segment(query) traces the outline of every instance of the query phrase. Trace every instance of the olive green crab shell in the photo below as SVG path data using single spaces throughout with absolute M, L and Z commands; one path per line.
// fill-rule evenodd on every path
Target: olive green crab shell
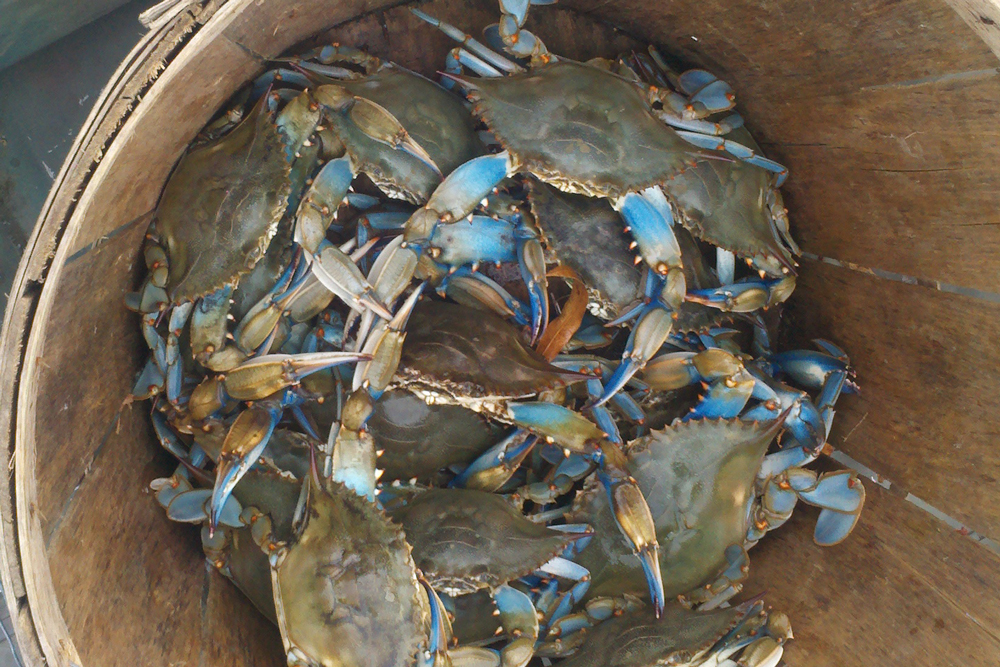
M 742 622 L 748 612 L 742 606 L 699 612 L 689 610 L 674 601 L 665 606 L 660 618 L 656 618 L 650 608 L 611 618 L 588 630 L 584 643 L 574 655 L 561 663 L 567 667 L 653 667 L 657 665 L 680 665 L 693 664 L 730 631 Z
M 493 588 L 530 573 L 562 552 L 576 536 L 549 528 L 526 518 L 504 498 L 488 492 L 459 489 L 431 489 L 416 494 L 402 507 L 391 512 L 392 518 L 401 524 L 413 549 L 414 560 L 431 585 L 454 595 L 467 594 L 483 588 Z
M 457 395 L 476 397 L 520 397 L 532 395 L 587 379 L 585 375 L 561 369 L 549 363 L 539 354 L 524 343 L 514 327 L 495 314 L 445 302 L 426 300 L 417 305 L 409 321 L 397 377 L 405 383 L 415 383 L 442 388 Z
M 628 451 L 629 469 L 647 500 L 656 526 L 665 595 L 669 598 L 688 593 L 698 587 L 712 582 L 727 566 L 726 549 L 732 545 L 743 545 L 747 530 L 747 503 L 752 499 L 756 475 L 767 448 L 780 428 L 780 419 L 769 422 L 746 422 L 735 419 L 680 422 L 632 442 Z M 590 523 L 595 529 L 594 539 L 576 560 L 593 574 L 590 595 L 615 595 L 621 592 L 643 592 L 646 587 L 643 573 L 636 558 L 620 539 L 605 493 L 594 483 L 578 496 L 569 520 Z
M 686 142 L 651 113 L 649 105 L 634 84 L 610 72 L 568 60 L 559 60 L 521 74 L 494 78 L 461 78 L 472 90 L 476 113 L 496 136 L 518 167 L 567 192 L 613 198 L 655 185 L 664 185 L 698 161 L 713 155 Z
M 426 78 L 397 65 L 387 65 L 373 75 L 361 79 L 336 82 L 353 94 L 377 103 L 395 117 L 415 142 L 425 150 L 439 169 L 440 174 L 408 152 L 388 148 L 360 131 L 346 114 L 332 113 L 329 118 L 359 171 L 369 174 L 375 182 L 416 204 L 423 204 L 441 181 L 443 175 L 447 175 L 458 166 L 484 153 L 485 149 L 476 132 L 473 120 L 465 108 L 462 99 Z
M 778 239 L 773 229 L 767 196 L 774 186 L 772 172 L 720 153 L 720 159 L 702 161 L 690 170 L 678 176 L 670 185 L 670 193 L 675 199 L 681 214 L 681 222 L 699 238 L 746 258 L 766 257 L 794 272 L 795 262 L 788 250 Z M 738 128 L 726 135 L 728 139 L 747 146 L 760 153 L 759 148 L 745 128 Z
M 213 292 L 226 285 L 235 285 L 242 276 L 250 272 L 265 253 L 285 210 L 291 190 L 290 169 L 283 143 L 262 101 L 238 126 L 225 136 L 208 144 L 191 149 L 180 161 L 165 187 L 156 214 L 156 230 L 167 252 L 169 271 L 167 286 L 168 295 L 174 303 L 192 300 Z
M 323 490 L 312 486 L 305 522 L 286 551 L 276 556 L 277 564 L 272 566 L 272 580 L 279 627 L 287 651 L 298 651 L 314 664 L 347 667 L 395 667 L 413 665 L 419 652 L 425 650 L 430 626 L 430 604 L 417 579 L 414 563 L 402 530 L 364 498 L 339 483 L 329 482 Z

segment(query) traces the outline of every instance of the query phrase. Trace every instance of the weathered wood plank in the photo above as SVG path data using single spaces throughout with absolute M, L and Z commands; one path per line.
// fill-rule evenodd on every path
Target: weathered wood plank
M 857 371 L 862 394 L 841 397 L 830 443 L 927 501 L 994 539 L 1000 534 L 1000 510 L 995 499 L 1000 462 L 995 415 L 1000 413 L 1000 350 L 996 343 L 997 324 L 1000 320 L 1000 305 L 880 278 L 812 261 L 804 267 L 786 319 L 790 337 L 804 347 L 812 337 L 830 338 L 847 351 Z
M 1000 584 L 1000 558 L 954 532 L 910 504 L 866 482 L 867 502 L 858 525 L 846 541 L 836 547 L 820 548 L 810 541 L 817 511 L 800 505 L 789 523 L 768 535 L 751 553 L 751 576 L 744 589 L 746 596 L 766 590 L 765 602 L 789 615 L 795 636 L 785 654 L 786 664 L 819 667 L 939 667 L 943 665 L 994 666 L 1000 653 L 1000 601 L 995 594 Z
M 171 474 L 177 464 L 154 444 L 146 410 L 136 409 L 123 414 L 120 432 L 113 431 L 81 482 L 71 506 L 48 550 L 59 607 L 76 642 L 83 665 L 239 664 L 256 667 L 276 667 L 284 663 L 278 630 L 259 614 L 237 589 L 208 566 L 202 554 L 198 527 L 170 522 L 147 488 L 150 479 Z

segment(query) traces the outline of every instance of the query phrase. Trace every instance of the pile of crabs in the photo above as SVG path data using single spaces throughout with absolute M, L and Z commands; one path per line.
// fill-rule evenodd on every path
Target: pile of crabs
M 284 60 L 246 87 L 192 143 L 166 185 L 143 249 L 149 277 L 126 303 L 138 313 L 151 354 L 132 393 L 150 399 L 157 438 L 180 465 L 151 486 L 170 520 L 200 525 L 205 555 L 279 628 L 289 665 L 523 667 L 534 658 L 567 665 L 776 665 L 791 631 L 787 617 L 757 598 L 735 601 L 749 570 L 748 549 L 788 519 L 799 500 L 820 509 L 813 539 L 820 545 L 837 545 L 856 525 L 865 489 L 850 470 L 819 473 L 806 467 L 823 452 L 840 392 L 854 390 L 848 358 L 836 345 L 819 339 L 816 350 L 774 351 L 776 315 L 795 287 L 795 246 L 778 189 L 788 171 L 762 155 L 735 112 L 732 88 L 704 70 L 674 71 L 656 49 L 582 63 L 554 56 L 523 26 L 527 4 L 501 0 L 502 17 L 481 42 L 420 11 L 413 12 L 457 40 L 439 83 L 349 47 L 334 45 Z

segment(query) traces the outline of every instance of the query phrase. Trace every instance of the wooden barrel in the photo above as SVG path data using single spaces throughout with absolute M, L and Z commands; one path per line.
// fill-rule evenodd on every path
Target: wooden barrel
M 838 454 L 877 472 L 860 524 L 848 541 L 834 548 L 817 548 L 810 539 L 815 513 L 805 508 L 753 550 L 748 593 L 767 591 L 770 604 L 789 613 L 797 635 L 784 656 L 789 665 L 997 665 L 1000 657 L 1000 562 L 993 539 L 1000 535 L 1000 456 L 995 425 L 1000 415 L 1000 270 L 1000 72 L 1000 5 L 994 0 L 862 0 L 843 2 L 705 0 L 562 0 L 558 8 L 537 8 L 532 26 L 555 52 L 578 58 L 652 41 L 733 83 L 749 126 L 770 155 L 791 168 L 784 190 L 795 234 L 807 253 L 787 321 L 795 341 L 830 337 L 850 352 L 864 392 L 843 399 L 831 442 Z M 13 287 L 0 342 L 0 426 L 9 473 L 0 477 L 2 581 L 27 666 L 102 667 L 117 665 L 284 665 L 278 634 L 229 583 L 205 566 L 195 530 L 169 522 L 147 491 L 148 481 L 173 467 L 152 437 L 146 405 L 122 406 L 146 352 L 134 315 L 123 309 L 122 295 L 137 286 L 144 270 L 139 244 L 166 177 L 186 145 L 220 105 L 274 56 L 302 41 L 355 43 L 429 74 L 440 68 L 449 41 L 390 0 L 208 0 L 177 3 L 158 19 L 109 84 L 56 180 Z M 420 6 L 472 33 L 496 18 L 496 0 L 435 2 Z

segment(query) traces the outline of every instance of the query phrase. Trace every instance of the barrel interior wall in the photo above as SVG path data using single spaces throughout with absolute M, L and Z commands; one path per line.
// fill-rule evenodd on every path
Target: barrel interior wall
M 139 284 L 139 241 L 160 189 L 179 154 L 217 107 L 270 58 L 328 25 L 337 26 L 308 41 L 359 44 L 429 75 L 441 68 L 449 41 L 398 6 L 357 0 L 254 3 L 232 1 L 200 32 L 169 68 L 128 123 L 84 194 L 58 253 L 34 328 L 43 334 L 36 374 L 37 403 L 18 417 L 33 420 L 35 461 L 36 505 L 56 599 L 30 603 L 58 605 L 84 665 L 138 664 L 279 665 L 278 636 L 230 584 L 205 566 L 195 530 L 169 523 L 144 488 L 149 480 L 171 470 L 151 435 L 145 404 L 120 408 L 146 355 L 135 317 L 122 308 L 121 295 Z M 791 167 L 787 196 L 795 233 L 809 252 L 920 277 L 993 290 L 1000 279 L 984 260 L 1000 243 L 998 215 L 997 124 L 982 122 L 1000 99 L 996 58 L 947 5 L 913 0 L 901 2 L 739 4 L 719 0 L 615 3 L 569 0 L 562 9 L 538 8 L 530 25 L 554 51 L 576 58 L 613 54 L 650 38 L 691 62 L 704 64 L 732 82 L 749 124 L 769 154 Z M 1000 524 L 987 468 L 997 469 L 987 427 L 973 428 L 954 415 L 1000 413 L 989 369 L 997 367 L 991 337 L 995 306 L 806 261 L 795 300 L 797 337 L 832 336 L 851 353 L 869 393 L 845 399 L 834 443 L 970 524 L 995 536 Z M 1000 651 L 999 560 L 882 488 L 869 486 L 869 504 L 857 534 L 837 548 L 822 550 L 810 543 L 813 515 L 806 511 L 756 549 L 749 593 L 771 588 L 773 606 L 788 611 L 799 638 L 786 655 L 790 664 L 943 664 L 952 658 L 946 648 L 959 642 L 965 664 L 983 664 Z M 495 1 L 427 3 L 421 7 L 471 32 L 495 19 Z M 950 434 L 961 430 L 963 449 L 954 449 Z M 964 393 L 948 394 L 951 382 L 967 388 Z M 956 494 L 972 478 L 973 490 Z

